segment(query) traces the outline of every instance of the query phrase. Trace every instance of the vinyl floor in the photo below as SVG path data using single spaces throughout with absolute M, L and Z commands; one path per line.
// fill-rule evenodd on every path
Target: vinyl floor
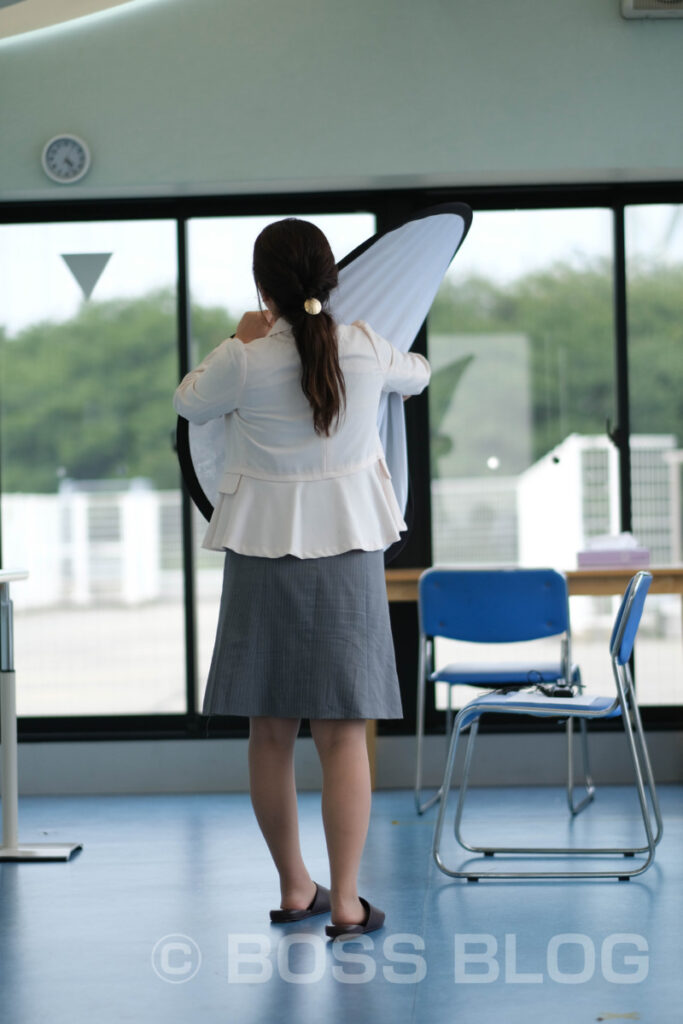
M 652 868 L 632 881 L 454 881 L 439 871 L 430 856 L 436 809 L 418 818 L 410 791 L 376 791 L 361 875 L 360 892 L 387 912 L 385 928 L 352 943 L 328 943 L 324 915 L 293 925 L 271 926 L 267 910 L 280 904 L 277 878 L 246 794 L 22 797 L 19 809 L 20 841 L 82 842 L 83 847 L 66 863 L 0 863 L 0 1020 L 25 1024 L 109 1024 L 114 1022 L 240 1024 L 463 1021 L 472 1024 L 641 1020 L 658 1024 L 683 1022 L 683 786 L 659 787 L 665 831 Z M 536 788 L 473 789 L 464 821 L 465 834 L 512 845 L 518 840 L 617 843 L 642 834 L 634 793 L 624 787 L 601 787 L 593 805 L 571 822 L 561 789 Z M 318 793 L 299 797 L 302 846 L 313 879 L 329 882 Z M 454 843 L 449 810 L 447 854 L 460 864 L 472 856 Z

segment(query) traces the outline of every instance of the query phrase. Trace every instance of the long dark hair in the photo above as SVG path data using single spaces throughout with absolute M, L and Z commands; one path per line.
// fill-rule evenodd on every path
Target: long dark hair
M 337 284 L 337 270 L 333 254 L 324 233 L 310 222 L 294 218 L 288 218 L 269 225 L 256 238 L 253 256 L 253 275 L 258 288 L 276 307 L 278 312 L 291 325 L 302 366 L 301 387 L 312 408 L 314 428 L 318 434 L 329 436 L 331 423 L 335 418 L 338 423 L 346 396 L 344 377 L 339 362 L 335 322 L 327 308 L 330 293 Z M 317 299 L 323 308 L 316 316 L 305 310 L 304 304 L 307 299 Z

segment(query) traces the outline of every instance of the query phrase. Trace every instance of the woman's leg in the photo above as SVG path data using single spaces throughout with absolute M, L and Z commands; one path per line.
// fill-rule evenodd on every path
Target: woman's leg
M 371 799 L 371 784 L 366 739 L 366 720 L 319 719 L 310 721 L 312 735 L 320 757 L 323 775 L 322 812 L 330 866 L 331 886 L 331 911 L 332 923 L 339 926 L 360 923 L 365 919 L 365 911 L 358 898 L 357 877 L 369 823 Z
M 248 753 L 251 798 L 256 817 L 280 876 L 281 908 L 304 909 L 313 901 L 316 889 L 302 859 L 299 840 L 298 812 L 294 770 L 294 747 L 300 723 L 300 719 L 265 717 L 252 717 L 250 721 L 250 731 Z

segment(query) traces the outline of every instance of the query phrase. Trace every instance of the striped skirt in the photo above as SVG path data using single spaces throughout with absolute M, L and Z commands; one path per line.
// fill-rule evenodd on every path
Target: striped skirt
M 303 559 L 290 554 L 275 558 L 245 555 L 227 549 L 216 639 L 202 709 L 204 715 L 268 716 L 305 718 L 388 719 L 403 717 L 385 583 L 383 551 L 353 550 L 331 556 Z

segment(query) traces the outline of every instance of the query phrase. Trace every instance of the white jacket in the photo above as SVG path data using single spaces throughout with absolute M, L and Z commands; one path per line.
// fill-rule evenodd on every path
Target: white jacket
M 431 370 L 426 359 L 417 353 L 401 353 L 362 321 L 337 327 L 340 363 L 346 385 L 346 407 L 338 428 L 333 419 L 330 437 L 318 436 L 313 427 L 312 409 L 301 388 L 301 363 L 289 322 L 280 317 L 265 336 L 246 344 L 237 338 L 226 339 L 183 379 L 174 396 L 175 411 L 193 423 L 225 416 L 225 470 L 219 488 L 220 494 L 202 546 L 216 551 L 227 547 L 240 553 L 273 557 L 291 553 L 300 557 L 320 557 L 353 549 L 378 550 L 399 539 L 399 531 L 406 528 L 393 489 L 377 427 L 379 399 L 384 390 L 414 396 L 428 384 Z

